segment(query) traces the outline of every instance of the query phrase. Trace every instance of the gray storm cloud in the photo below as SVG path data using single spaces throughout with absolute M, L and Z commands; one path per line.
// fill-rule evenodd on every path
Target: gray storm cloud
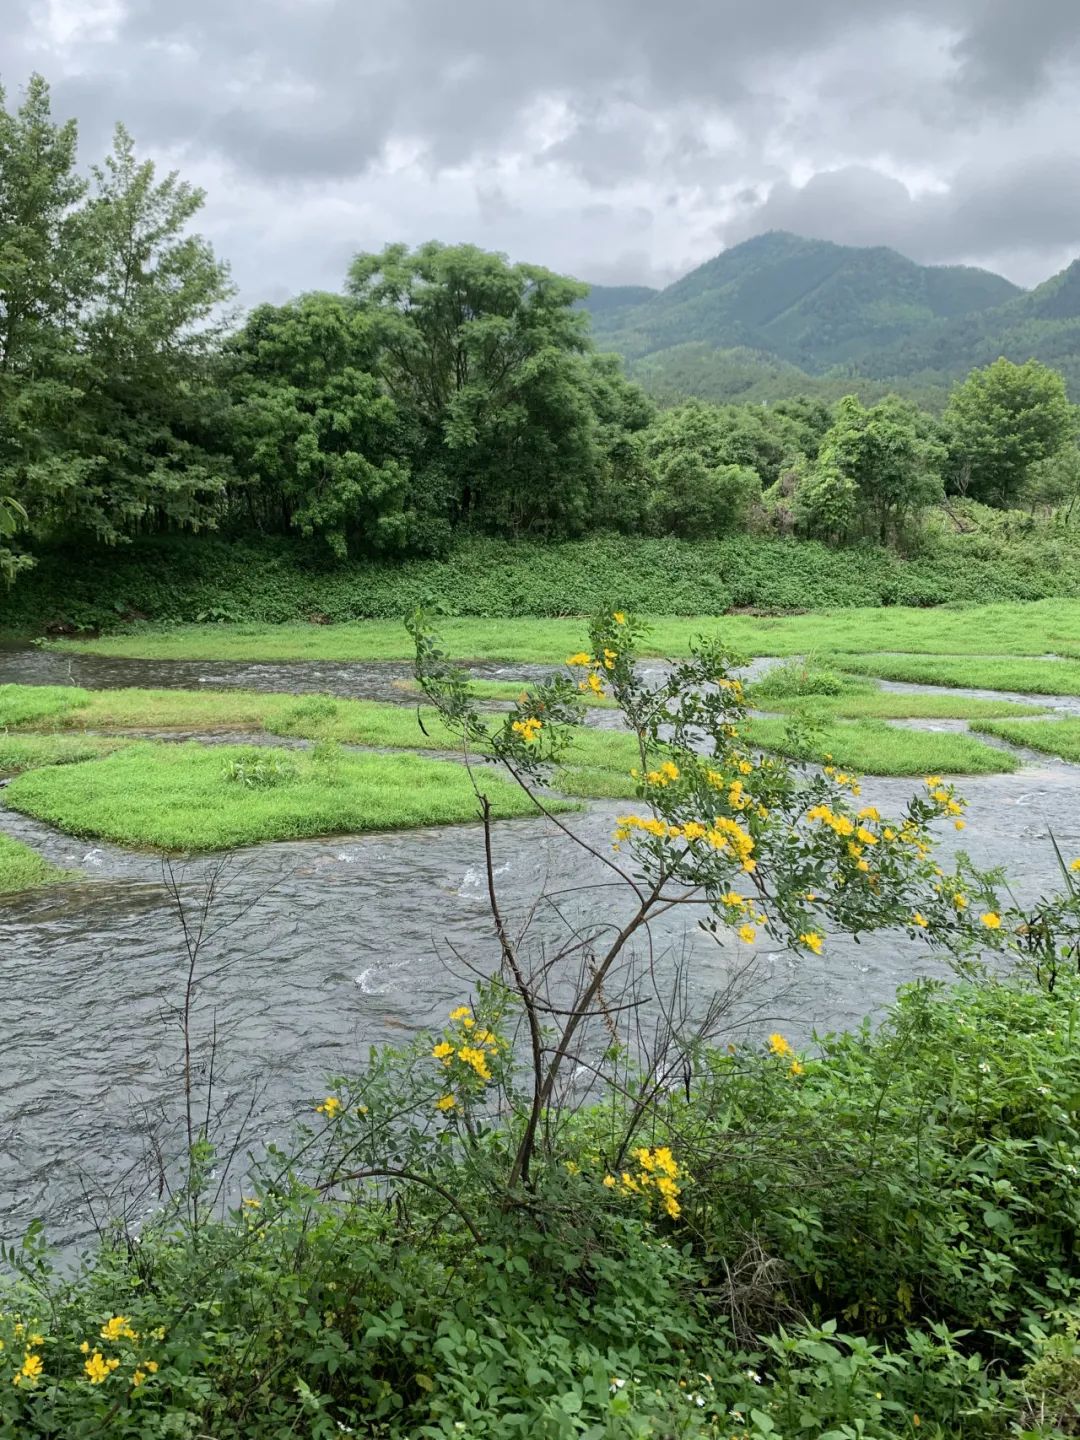
M 1076 125 L 1080 33 L 1074 0 L 859 0 L 679 0 L 665 7 L 648 0 L 456 0 L 263 0 L 47 0 L 2 0 L 6 29 L 0 76 L 12 95 L 34 68 L 51 80 L 57 114 L 78 116 L 88 157 L 102 149 L 114 120 L 123 119 L 143 148 L 208 188 L 203 227 L 233 263 L 245 299 L 338 282 L 342 255 L 394 239 L 467 239 L 596 279 L 662 283 L 727 244 L 778 226 L 849 243 L 890 244 L 920 260 L 984 262 L 1031 284 L 1080 251 L 1080 165 L 1069 152 Z

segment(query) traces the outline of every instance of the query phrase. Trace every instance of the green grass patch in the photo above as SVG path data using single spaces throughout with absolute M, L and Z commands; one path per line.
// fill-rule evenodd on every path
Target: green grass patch
M 266 841 L 463 822 L 477 818 L 477 803 L 465 768 L 454 763 L 412 756 L 352 755 L 339 752 L 329 757 L 236 746 L 166 745 L 142 742 L 70 769 L 33 770 L 15 779 L 4 793 L 7 805 L 71 833 L 135 847 L 171 851 L 213 851 Z M 529 799 L 513 783 L 494 773 L 484 773 L 483 784 L 499 819 L 536 813 Z M 280 778 L 269 784 L 246 784 L 225 773 L 239 765 L 252 774 L 278 766 Z
M 800 743 L 793 743 L 787 733 L 788 723 L 785 719 L 754 718 L 742 727 L 743 737 L 749 744 L 798 759 L 821 764 L 829 754 L 838 766 L 866 775 L 907 776 L 937 773 L 954 775 L 971 774 L 1010 773 L 1019 767 L 1015 757 L 964 734 L 931 732 L 897 727 L 873 720 L 828 722 L 819 726 Z
M 119 738 L 57 734 L 16 734 L 0 731 L 0 776 L 7 776 L 42 766 L 72 764 L 97 758 L 118 748 L 126 742 Z
M 1058 720 L 1032 721 L 1010 721 L 1000 720 L 981 722 L 972 727 L 977 730 L 1016 745 L 1038 750 L 1080 764 L 1080 717 Z
M 996 690 L 1045 695 L 1080 695 L 1080 663 L 1067 660 L 1055 660 L 985 656 L 923 656 L 870 654 L 857 658 L 844 657 L 842 663 L 850 671 L 883 679 L 949 687 Z
M 719 633 L 728 644 L 749 654 L 786 656 L 822 651 L 863 654 L 880 650 L 931 654 L 1080 655 L 1080 600 L 1050 600 L 952 608 L 864 607 L 779 617 L 732 615 L 691 618 L 657 616 L 641 652 L 648 656 L 683 656 L 695 635 Z M 156 659 L 285 661 L 292 660 L 407 660 L 413 655 L 410 640 L 399 620 L 373 620 L 334 625 L 302 624 L 222 624 L 140 628 L 87 641 L 52 641 L 53 648 L 79 653 Z M 453 655 L 461 659 L 558 663 L 585 643 L 586 621 L 578 618 L 520 618 L 440 618 L 436 625 Z
M 6 835 L 0 834 L 0 895 L 8 895 L 68 879 L 75 873 L 52 865 L 30 847 Z
M 0 729 L 39 725 L 50 728 L 59 723 L 74 710 L 88 703 L 90 692 L 75 687 L 4 684 L 0 686 Z
M 813 697 L 812 710 L 830 719 L 981 719 L 985 718 L 1040 715 L 1046 713 L 1043 708 L 1002 699 L 968 697 L 961 695 L 888 691 L 871 689 L 833 697 Z M 791 712 L 807 709 L 807 700 L 796 697 L 775 699 L 762 696 L 756 686 L 749 697 L 751 704 L 770 711 Z

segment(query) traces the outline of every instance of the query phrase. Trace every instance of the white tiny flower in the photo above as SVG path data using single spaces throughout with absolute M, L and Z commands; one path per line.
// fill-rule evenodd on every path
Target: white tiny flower
M 761 1384 L 762 1383 L 760 1374 L 751 1368 L 746 1371 L 746 1378 L 757 1384 Z
M 695 1404 L 698 1408 L 704 1408 L 706 1401 L 700 1394 L 695 1393 L 692 1398 Z
M 624 1379 L 617 1377 L 612 1377 L 610 1388 L 611 1393 L 614 1394 L 624 1387 L 625 1383 Z
M 990 1066 L 986 1061 L 980 1062 L 978 1068 L 981 1073 L 986 1074 L 990 1073 Z
M 1050 1087 L 1046 1086 L 1039 1086 L 1037 1089 L 1037 1093 L 1044 1096 L 1049 1095 L 1051 1092 Z

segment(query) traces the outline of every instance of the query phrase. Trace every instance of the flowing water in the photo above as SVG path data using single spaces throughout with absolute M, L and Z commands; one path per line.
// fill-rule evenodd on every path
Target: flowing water
M 469 966 L 490 967 L 496 958 L 485 890 L 481 831 L 469 826 L 263 845 L 220 861 L 204 857 L 174 871 L 190 918 L 196 915 L 210 877 L 221 892 L 210 913 L 211 938 L 201 959 L 196 1028 L 204 1038 L 216 1024 L 219 1050 L 216 1096 L 228 1130 L 245 1117 L 244 1148 L 257 1151 L 325 1092 L 327 1077 L 359 1069 L 371 1043 L 403 1039 L 442 1019 L 470 990 Z M 69 1244 L 93 1231 L 96 1219 L 128 1206 L 137 1217 L 155 1204 L 159 1137 L 176 1138 L 181 1042 L 178 1014 L 186 970 L 181 931 L 159 859 L 77 840 L 0 807 L 0 831 L 33 843 L 50 861 L 81 870 L 87 879 L 0 902 L 0 1236 L 11 1242 L 39 1215 L 54 1240 Z M 794 1039 L 855 1022 L 889 1001 L 897 985 L 917 975 L 943 973 L 925 949 L 901 936 L 878 936 L 860 943 L 831 941 L 821 957 L 772 952 L 758 956 L 752 984 L 729 1016 L 732 1030 L 758 1037 L 779 1026 Z M 1068 854 L 1080 854 L 1079 769 L 1039 758 L 1015 775 L 972 778 L 961 786 L 970 803 L 963 843 L 977 863 L 1006 865 L 1018 895 L 1030 896 L 1055 884 L 1051 831 Z M 387 664 L 211 664 L 123 661 L 16 650 L 0 655 L 0 681 L 115 686 L 241 687 L 401 699 L 407 667 Z M 574 925 L 615 921 L 626 908 L 600 867 L 536 820 L 497 825 L 494 863 L 510 909 L 519 915 L 540 891 L 561 891 L 559 910 L 543 908 L 536 925 L 549 942 Z M 714 941 L 678 910 L 659 925 L 653 941 L 661 971 L 682 962 L 698 999 L 732 981 L 751 958 L 745 947 Z M 619 806 L 603 803 L 568 821 L 592 844 L 606 845 Z M 867 780 L 863 794 L 884 810 L 900 808 L 912 782 Z M 522 677 L 531 668 L 490 666 L 477 674 Z

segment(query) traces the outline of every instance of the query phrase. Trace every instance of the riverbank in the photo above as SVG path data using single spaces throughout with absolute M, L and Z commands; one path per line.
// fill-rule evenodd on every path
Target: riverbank
M 420 605 L 450 615 L 497 618 L 583 616 L 614 603 L 644 614 L 678 616 L 721 615 L 733 610 L 798 611 L 859 607 L 928 606 L 1080 597 L 1080 540 L 1073 531 L 1042 528 L 1016 538 L 982 533 L 929 535 L 909 559 L 875 546 L 835 550 L 819 543 L 744 535 L 716 541 L 635 538 L 613 535 L 547 545 L 476 538 L 460 541 L 446 558 L 403 562 L 334 564 L 302 542 L 234 540 L 211 536 L 146 539 L 111 549 L 63 548 L 41 553 L 36 566 L 0 595 L 0 630 L 35 635 L 49 629 L 112 631 L 135 618 L 166 626 L 184 623 L 282 624 L 302 618 L 338 624 L 359 619 L 399 620 Z

